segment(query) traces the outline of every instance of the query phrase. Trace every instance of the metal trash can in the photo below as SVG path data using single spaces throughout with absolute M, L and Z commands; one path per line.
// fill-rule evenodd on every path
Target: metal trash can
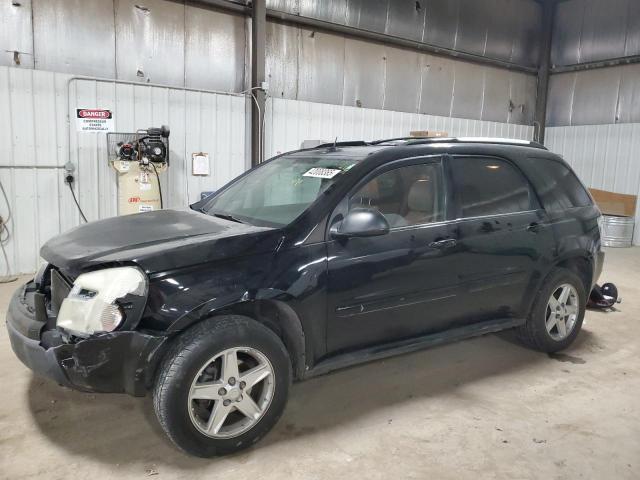
M 634 229 L 634 217 L 618 216 L 604 215 L 603 217 L 602 240 L 602 245 L 608 247 L 630 247 L 632 244 Z

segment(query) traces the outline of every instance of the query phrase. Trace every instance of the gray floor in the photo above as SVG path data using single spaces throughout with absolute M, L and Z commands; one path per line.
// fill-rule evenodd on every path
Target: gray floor
M 503 336 L 493 335 L 354 368 L 295 385 L 284 417 L 273 432 L 256 448 L 229 458 L 206 460 L 187 457 L 170 446 L 159 430 L 148 398 L 138 399 L 120 395 L 95 395 L 78 393 L 33 376 L 12 354 L 4 327 L 0 329 L 0 478 L 139 478 L 156 474 L 161 478 L 293 478 L 435 478 L 439 479 L 484 478 L 640 478 L 640 248 L 609 250 L 603 278 L 617 283 L 624 299 L 617 313 L 588 312 L 583 331 L 572 350 L 553 358 L 522 348 Z M 3 314 L 16 283 L 0 286 L 0 310 Z

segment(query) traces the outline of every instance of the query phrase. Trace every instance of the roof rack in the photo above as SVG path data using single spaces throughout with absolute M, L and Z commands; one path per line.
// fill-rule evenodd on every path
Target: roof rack
M 347 141 L 324 143 L 313 148 L 347 147 L 352 146 L 369 146 L 397 142 L 396 145 L 404 145 L 408 146 L 413 145 L 431 144 L 440 143 L 479 143 L 524 146 L 546 150 L 548 149 L 539 142 L 525 140 L 504 138 L 492 137 L 393 137 L 395 138 L 381 139 L 367 142 L 359 140 L 353 141 Z
M 493 137 L 400 137 L 388 139 L 378 140 L 368 143 L 376 145 L 393 142 L 404 142 L 404 145 L 414 145 L 438 143 L 482 143 L 493 144 L 516 145 L 525 146 L 547 150 L 546 147 L 538 142 L 525 140 Z

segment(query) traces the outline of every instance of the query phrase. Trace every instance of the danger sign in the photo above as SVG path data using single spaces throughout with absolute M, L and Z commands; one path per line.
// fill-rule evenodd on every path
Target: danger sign
M 113 130 L 113 115 L 111 111 L 112 110 L 83 108 L 84 109 L 77 109 L 77 113 L 76 124 L 78 132 L 108 132 Z

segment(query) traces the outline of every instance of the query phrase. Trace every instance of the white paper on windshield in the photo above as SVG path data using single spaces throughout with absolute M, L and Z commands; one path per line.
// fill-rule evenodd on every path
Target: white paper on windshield
M 307 171 L 303 176 L 308 177 L 330 179 L 343 171 L 339 169 L 324 168 L 314 167 Z

